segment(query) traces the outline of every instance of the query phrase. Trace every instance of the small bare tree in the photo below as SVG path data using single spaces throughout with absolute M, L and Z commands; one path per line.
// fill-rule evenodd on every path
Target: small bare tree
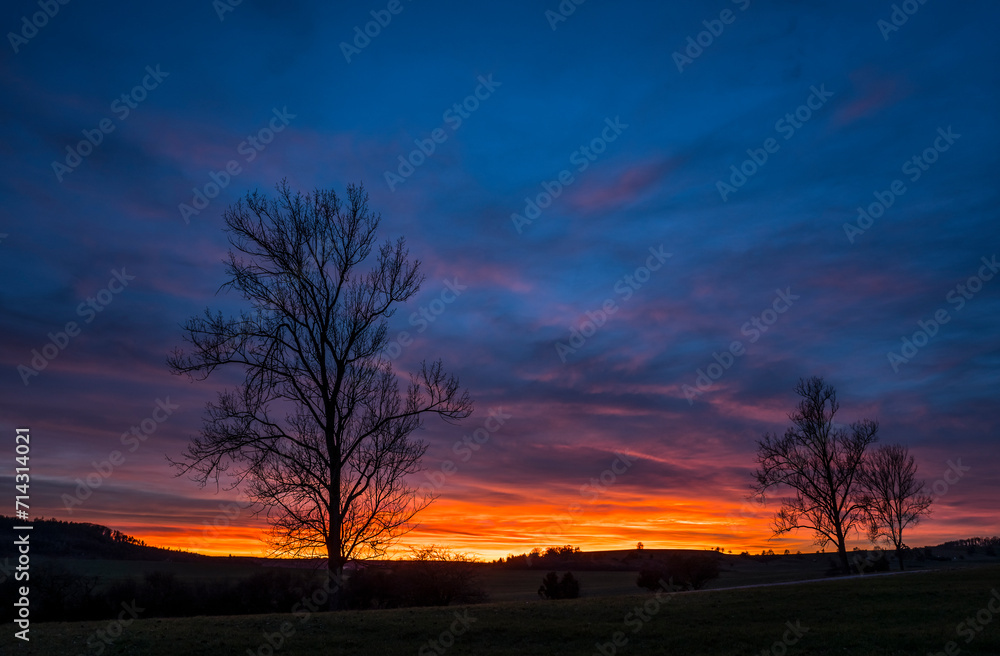
M 844 573 L 850 570 L 845 542 L 848 534 L 864 517 L 859 481 L 867 447 L 877 440 L 878 422 L 867 419 L 851 424 L 849 429 L 834 426 L 834 418 L 839 408 L 835 389 L 820 377 L 813 377 L 807 380 L 800 380 L 795 389 L 801 399 L 795 412 L 788 414 L 793 425 L 786 430 L 783 436 L 767 432 L 757 443 L 757 469 L 754 473 L 753 496 L 763 503 L 771 490 L 791 491 L 791 496 L 781 499 L 781 507 L 775 516 L 772 528 L 777 536 L 800 528 L 813 531 L 818 545 L 822 547 L 831 542 L 836 544 Z
M 917 524 L 922 516 L 929 514 L 933 498 L 924 492 L 925 483 L 916 479 L 917 469 L 914 458 L 903 445 L 895 444 L 878 446 L 869 456 L 862 471 L 863 501 L 869 538 L 873 543 L 882 539 L 894 546 L 901 572 L 904 568 L 904 552 L 903 531 L 909 526 Z
M 226 268 L 231 279 L 226 284 L 250 302 L 250 309 L 230 319 L 208 311 L 183 325 L 190 352 L 177 349 L 167 361 L 173 372 L 203 379 L 221 366 L 243 371 L 243 383 L 210 402 L 202 434 L 193 440 L 178 465 L 180 475 L 191 472 L 202 485 L 225 474 L 233 487 L 242 486 L 271 524 L 269 539 L 275 554 L 328 557 L 332 607 L 339 607 L 343 566 L 351 558 L 380 556 L 407 529 L 413 516 L 430 502 L 407 484 L 407 476 L 418 470 L 427 445 L 411 436 L 429 413 L 453 421 L 470 416 L 473 402 L 454 377 L 445 375 L 440 362 L 422 367 L 403 395 L 391 366 L 383 354 L 387 341 L 387 318 L 420 288 L 419 261 L 410 261 L 403 240 L 383 243 L 373 254 L 380 216 L 369 211 L 363 187 L 348 186 L 346 204 L 334 191 L 318 190 L 309 196 L 291 192 L 283 180 L 274 200 L 253 192 L 226 210 L 224 217 L 231 247 Z

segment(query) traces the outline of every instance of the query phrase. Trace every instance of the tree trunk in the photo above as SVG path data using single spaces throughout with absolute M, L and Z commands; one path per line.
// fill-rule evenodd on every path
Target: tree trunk
M 896 553 L 899 563 L 900 571 L 904 571 L 903 552 L 902 548 L 897 545 L 896 549 Z
M 329 593 L 328 610 L 333 611 L 343 610 L 344 605 L 343 572 L 343 560 L 335 553 L 331 553 L 328 558 L 327 575 L 327 586 Z
M 329 593 L 328 610 L 333 611 L 343 610 L 344 605 L 344 584 L 343 573 L 345 561 L 342 555 L 342 521 L 338 513 L 330 512 L 330 524 L 327 540 L 328 561 L 327 568 L 327 585 Z
M 839 521 L 835 524 L 836 532 L 838 552 L 842 568 L 842 573 L 846 575 L 851 571 L 848 557 L 846 549 L 845 539 L 842 527 Z
M 850 574 L 850 566 L 848 557 L 845 546 L 842 541 L 838 546 L 838 552 L 841 563 L 843 574 Z

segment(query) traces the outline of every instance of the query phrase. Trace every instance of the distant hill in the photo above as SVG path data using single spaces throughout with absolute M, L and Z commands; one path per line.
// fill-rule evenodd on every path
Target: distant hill
M 211 557 L 189 552 L 150 546 L 137 538 L 97 524 L 62 521 L 53 519 L 37 519 L 30 522 L 33 527 L 30 539 L 32 555 L 88 559 L 167 561 L 190 561 L 211 559 Z M 0 516 L 0 533 L 9 536 L 13 534 L 13 527 L 25 523 L 10 516 Z M 11 540 L 3 540 L 0 544 L 0 558 L 16 556 L 16 548 Z

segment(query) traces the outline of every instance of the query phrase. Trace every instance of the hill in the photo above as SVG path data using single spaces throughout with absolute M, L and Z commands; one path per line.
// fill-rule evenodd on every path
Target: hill
M 835 580 L 762 588 L 678 593 L 657 598 L 651 593 L 556 601 L 516 601 L 456 607 L 310 613 L 306 596 L 279 614 L 173 619 L 138 618 L 110 635 L 107 621 L 32 624 L 31 643 L 19 644 L 18 654 L 75 654 L 90 639 L 108 654 L 142 654 L 146 656 L 280 653 L 284 656 L 322 654 L 479 654 L 485 656 L 547 656 L 553 654 L 699 654 L 705 656 L 733 656 L 766 653 L 805 653 L 827 656 L 890 656 L 961 651 L 962 656 L 994 656 L 1000 652 L 1000 634 L 993 625 L 969 624 L 969 618 L 982 616 L 1000 586 L 1000 566 L 981 566 L 964 569 Z M 14 644 L 11 630 L 0 635 L 0 653 Z
M 32 521 L 31 548 L 32 555 L 64 558 L 159 561 L 198 561 L 212 558 L 201 554 L 152 546 L 136 538 L 101 525 L 48 519 L 37 519 Z M 0 516 L 0 531 L 5 535 L 12 535 L 14 526 L 24 523 L 10 516 Z M 11 540 L 0 542 L 0 558 L 16 556 L 16 548 Z

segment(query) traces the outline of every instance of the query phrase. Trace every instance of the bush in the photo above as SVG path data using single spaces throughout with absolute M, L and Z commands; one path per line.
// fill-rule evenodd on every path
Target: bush
M 351 572 L 347 578 L 344 588 L 344 602 L 347 607 L 353 609 L 377 609 L 398 607 L 401 603 L 400 595 L 396 588 L 397 582 L 393 580 L 393 574 L 388 568 L 378 567 L 368 567 Z
M 852 567 L 856 572 L 861 574 L 890 571 L 891 567 L 887 551 L 882 549 L 878 549 L 870 553 L 866 550 L 862 551 L 856 551 L 852 559 Z
M 661 567 L 647 567 L 640 570 L 636 582 L 639 587 L 652 591 L 660 590 L 669 587 L 669 583 L 663 577 L 665 573 L 665 568 Z
M 143 617 L 188 617 L 198 615 L 227 615 L 287 612 L 299 600 L 317 588 L 319 580 L 315 571 L 269 568 L 245 578 L 198 582 L 187 581 L 170 572 L 150 571 L 140 581 L 133 578 L 115 581 L 99 586 L 97 578 L 79 575 L 58 564 L 43 563 L 33 570 L 31 596 L 32 618 L 42 621 L 80 621 L 114 619 L 122 612 L 122 604 L 138 606 Z M 14 581 L 11 577 L 0 586 L 0 593 L 10 598 L 14 595 Z M 14 617 L 6 610 L 0 617 L 11 621 Z
M 701 589 L 711 580 L 718 577 L 720 572 L 718 555 L 714 553 L 687 553 L 677 555 L 644 568 L 640 570 L 637 580 L 637 585 L 652 591 L 675 587 L 691 590 Z
M 413 549 L 413 558 L 384 567 L 371 566 L 354 572 L 349 577 L 345 586 L 346 605 L 350 608 L 362 609 L 419 606 L 444 606 L 454 603 L 478 603 L 488 600 L 477 571 L 480 566 L 470 557 L 434 547 Z
M 29 585 L 30 589 L 31 618 L 39 622 L 56 621 L 89 620 L 103 619 L 102 610 L 99 597 L 95 592 L 97 579 L 72 572 L 59 563 L 43 563 L 32 566 L 30 584 L 16 582 L 14 576 L 8 577 L 0 587 L 4 599 L 15 600 L 21 595 L 14 596 L 21 586 Z M 10 603 L 6 603 L 2 615 L 2 621 L 13 622 L 16 616 L 16 608 Z
M 548 573 L 542 580 L 542 584 L 538 590 L 539 596 L 548 599 L 570 599 L 579 597 L 580 589 L 579 583 L 570 572 L 566 572 L 560 580 L 557 573 L 553 571 Z

